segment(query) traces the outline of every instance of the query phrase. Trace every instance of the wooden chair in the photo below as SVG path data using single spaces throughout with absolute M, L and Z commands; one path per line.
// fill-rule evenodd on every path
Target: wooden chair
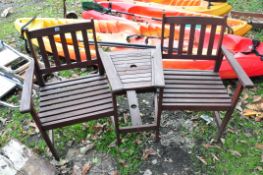
M 252 82 L 235 59 L 232 53 L 223 46 L 222 43 L 226 26 L 226 18 L 187 17 L 169 17 L 163 16 L 162 27 L 162 36 L 161 41 L 162 55 L 163 59 L 185 59 L 198 61 L 203 60 L 214 60 L 214 69 L 210 71 L 198 70 L 164 70 L 165 86 L 164 90 L 160 92 L 162 99 L 160 107 L 158 111 L 158 116 L 160 117 L 162 110 L 182 110 L 205 111 L 213 111 L 218 129 L 218 132 L 216 140 L 219 141 L 231 117 L 243 88 L 254 86 Z M 224 55 L 225 57 L 237 75 L 238 79 L 237 85 L 232 97 L 230 97 L 218 73 Z M 174 43 L 175 31 L 180 27 L 179 34 L 178 43 Z M 221 122 L 219 111 L 226 111 L 225 116 Z M 168 41 L 164 39 L 165 34 L 169 34 Z M 208 41 L 208 45 L 204 45 L 204 40 Z M 211 35 L 206 35 L 207 30 Z M 198 27 L 200 30 L 197 31 Z
M 54 157 L 58 160 L 59 157 L 53 144 L 53 139 L 49 137 L 47 131 L 53 129 L 91 120 L 114 115 L 111 92 L 108 85 L 98 51 L 94 26 L 94 22 L 93 21 L 87 22 L 57 26 L 48 28 L 30 31 L 27 30 L 26 33 L 32 55 L 34 59 L 29 68 L 26 74 L 22 95 L 20 110 L 23 113 L 30 112 L 41 134 Z M 43 79 L 43 75 L 49 73 L 76 68 L 86 68 L 89 66 L 98 66 L 98 73 L 79 78 L 52 83 L 45 83 Z M 33 103 L 32 94 L 33 77 L 34 71 L 39 85 L 40 97 L 39 112 L 37 112 Z M 43 60 L 45 67 L 41 68 L 38 63 L 38 56 L 36 51 L 32 45 L 38 43 L 40 54 Z M 91 43 L 90 34 L 92 36 L 94 43 L 96 58 L 91 56 L 92 51 L 89 46 Z M 46 48 L 51 47 L 54 60 L 53 65 L 49 57 Z M 63 48 L 65 58 L 64 64 L 59 57 L 58 51 Z M 78 36 L 81 36 L 83 43 L 78 42 Z M 74 47 L 74 53 L 69 52 L 70 47 Z M 55 44 L 59 36 L 61 44 Z M 78 48 L 80 44 L 82 44 L 82 48 Z M 76 59 L 76 61 L 72 61 L 72 57 Z

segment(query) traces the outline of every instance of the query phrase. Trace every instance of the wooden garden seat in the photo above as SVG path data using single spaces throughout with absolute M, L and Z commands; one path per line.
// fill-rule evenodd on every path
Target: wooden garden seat
M 59 158 L 54 146 L 53 139 L 48 136 L 47 131 L 53 129 L 100 118 L 114 116 L 113 100 L 100 58 L 98 51 L 93 19 L 91 22 L 85 22 L 52 27 L 30 31 L 25 31 L 28 39 L 31 52 L 34 59 L 26 73 L 25 83 L 23 89 L 20 110 L 22 113 L 30 112 L 41 134 L 48 146 L 54 157 L 58 160 Z M 44 82 L 43 75 L 63 70 L 67 70 L 75 68 L 86 68 L 89 66 L 98 67 L 98 73 L 87 75 L 80 78 L 76 78 L 69 80 L 50 83 Z M 39 111 L 36 110 L 32 98 L 32 90 L 34 71 L 39 85 Z M 39 57 L 33 45 L 37 41 L 40 51 L 40 55 L 44 63 L 44 67 L 40 67 L 37 61 Z M 52 50 L 53 59 L 49 58 L 48 48 Z M 64 56 L 64 63 L 59 56 L 63 52 Z M 90 44 L 95 49 L 95 53 L 90 50 Z M 74 48 L 73 52 L 69 53 L 69 48 Z M 89 42 L 93 40 L 93 44 Z
M 222 43 L 226 26 L 226 18 L 191 17 L 166 17 L 164 14 L 162 24 L 162 36 L 161 40 L 162 56 L 163 59 L 182 59 L 192 61 L 200 61 L 201 65 L 203 60 L 210 60 L 215 62 L 213 70 L 193 70 L 189 69 L 181 70 L 164 70 L 165 88 L 160 90 L 161 101 L 159 101 L 158 117 L 160 117 L 163 110 L 183 110 L 206 111 L 213 111 L 218 130 L 217 141 L 219 141 L 231 117 L 243 88 L 254 86 L 252 82 L 235 59 L 233 54 L 222 45 Z M 224 56 L 237 75 L 238 79 L 238 82 L 235 90 L 231 97 L 229 95 L 218 73 L 222 62 L 223 56 Z M 218 111 L 226 111 L 225 116 L 222 121 Z M 166 39 L 167 33 L 169 37 Z M 173 40 L 177 39 L 177 42 Z
M 163 109 L 175 108 L 176 107 L 181 109 L 194 110 L 198 109 L 199 110 L 206 110 L 211 108 L 215 108 L 221 110 L 225 110 L 231 107 L 231 99 L 224 85 L 217 72 L 204 71 L 178 70 L 164 70 L 165 82 L 165 88 L 163 94 Z

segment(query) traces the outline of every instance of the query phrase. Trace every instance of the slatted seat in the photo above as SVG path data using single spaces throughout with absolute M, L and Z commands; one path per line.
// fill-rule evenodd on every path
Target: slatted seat
M 77 123 L 88 118 L 92 119 L 93 116 L 101 115 L 102 116 L 110 112 L 113 112 L 112 98 L 108 84 L 105 78 L 98 75 L 82 78 L 76 79 L 60 83 L 49 84 L 45 86 L 40 88 L 40 109 L 39 113 L 40 121 L 43 127 L 47 129 L 54 127 L 61 124 L 65 125 L 68 123 Z
M 95 29 L 93 20 L 85 22 L 58 26 L 30 31 L 26 30 L 25 32 L 29 41 L 30 50 L 34 59 L 26 73 L 25 83 L 23 89 L 20 109 L 21 113 L 30 112 L 42 136 L 53 155 L 58 160 L 59 158 L 53 140 L 47 133 L 47 132 L 57 128 L 101 118 L 115 116 L 113 105 L 113 99 L 98 52 Z M 43 75 L 55 72 L 77 68 L 86 68 L 89 66 L 98 67 L 98 73 L 88 75 L 78 78 L 51 83 L 44 82 Z M 32 98 L 32 90 L 34 71 L 39 85 L 39 112 L 35 110 Z M 33 43 L 39 47 L 44 66 L 40 67 L 38 63 L 39 57 Z M 54 59 L 49 58 L 50 51 Z M 64 61 L 61 60 L 60 56 L 64 56 Z M 95 52 L 89 49 L 94 48 Z M 93 45 L 90 41 L 93 41 Z
M 213 108 L 223 110 L 225 110 L 231 107 L 231 99 L 227 92 L 225 87 L 222 81 L 219 76 L 217 72 L 201 71 L 174 70 L 165 70 L 164 72 L 165 82 L 165 86 L 163 94 L 163 108 L 168 109 L 171 107 L 174 109 L 177 108 L 181 110 L 185 109 L 192 110 L 205 110 Z
M 252 82 L 235 59 L 233 54 L 225 48 L 222 44 L 223 39 L 226 26 L 226 18 L 190 17 L 166 17 L 164 14 L 162 24 L 162 36 L 161 40 L 162 56 L 163 59 L 180 59 L 192 61 L 199 60 L 209 60 L 215 62 L 213 70 L 204 70 L 206 71 L 189 69 L 181 70 L 164 70 L 165 88 L 160 90 L 159 94 L 160 98 L 157 118 L 160 118 L 162 110 L 183 110 L 206 111 L 210 111 L 214 112 L 215 121 L 218 127 L 218 134 L 216 140 L 219 141 L 231 117 L 243 88 L 254 86 Z M 239 81 L 232 96 L 230 97 L 218 73 L 222 62 L 223 56 L 224 56 L 237 75 Z M 222 121 L 218 111 L 226 111 L 225 116 Z M 165 32 L 168 35 L 167 42 L 164 41 Z M 179 30 L 179 33 L 174 32 Z

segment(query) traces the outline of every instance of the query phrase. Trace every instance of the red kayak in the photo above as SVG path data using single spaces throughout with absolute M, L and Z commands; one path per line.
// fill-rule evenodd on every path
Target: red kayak
M 263 75 L 263 61 L 261 61 L 260 56 L 258 56 L 254 53 L 251 52 L 252 44 L 253 46 L 252 40 L 248 38 L 235 35 L 226 34 L 224 37 L 223 44 L 225 47 L 235 53 L 235 57 L 246 72 L 250 77 L 261 76 Z M 210 61 L 180 60 L 163 60 L 164 68 L 179 69 L 195 69 L 206 70 L 213 69 L 214 65 L 214 61 Z M 122 20 L 124 23 L 126 19 L 118 17 L 113 17 L 109 15 L 100 13 L 95 11 L 84 11 L 82 14 L 83 18 L 92 18 L 98 20 L 114 20 L 118 21 Z M 225 79 L 229 79 L 236 78 L 236 76 L 232 69 L 226 60 L 224 59 L 221 66 L 220 73 L 221 77 Z M 260 43 L 256 50 L 261 54 L 263 54 L 263 43 Z M 152 42 L 150 41 L 151 44 L 158 44 L 159 40 Z M 208 40 L 206 36 L 204 42 L 208 44 Z M 141 39 L 140 42 L 144 42 Z

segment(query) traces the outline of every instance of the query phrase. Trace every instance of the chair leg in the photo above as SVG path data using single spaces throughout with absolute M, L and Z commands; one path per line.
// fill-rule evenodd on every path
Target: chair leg
M 156 92 L 155 97 L 155 106 L 156 122 L 156 137 L 155 135 L 156 139 L 155 137 L 156 142 L 159 142 L 160 138 L 160 124 L 161 120 L 162 106 L 163 90 L 164 89 L 160 89 L 159 94 L 159 98 L 157 93 Z
M 42 130 L 40 130 L 40 132 L 42 136 L 50 150 L 52 154 L 55 158 L 58 162 L 59 161 L 59 157 L 56 150 L 55 149 L 54 145 L 53 144 L 46 131 Z
M 222 124 L 220 125 L 218 133 L 216 139 L 217 142 L 220 142 L 220 140 L 224 132 L 229 121 L 232 117 L 233 109 L 231 109 L 227 111 L 224 118 L 223 119 Z
M 219 129 L 218 134 L 216 138 L 216 141 L 219 142 L 223 133 L 224 133 L 226 127 L 228 123 L 232 116 L 232 114 L 238 101 L 238 99 L 243 89 L 243 87 L 241 83 L 239 81 L 232 97 L 232 104 L 231 108 L 227 111 L 225 116 Z
M 55 158 L 58 162 L 59 161 L 59 157 L 52 142 L 49 137 L 46 131 L 43 129 L 39 120 L 39 118 L 36 112 L 32 106 L 31 114 L 34 120 L 35 121 L 38 128 L 42 136 L 50 150 L 52 154 Z
M 112 99 L 113 99 L 114 115 L 114 119 L 113 124 L 114 122 L 115 131 L 117 139 L 117 144 L 120 145 L 121 143 L 120 135 L 119 122 L 118 117 L 117 104 L 116 95 L 113 94 Z

